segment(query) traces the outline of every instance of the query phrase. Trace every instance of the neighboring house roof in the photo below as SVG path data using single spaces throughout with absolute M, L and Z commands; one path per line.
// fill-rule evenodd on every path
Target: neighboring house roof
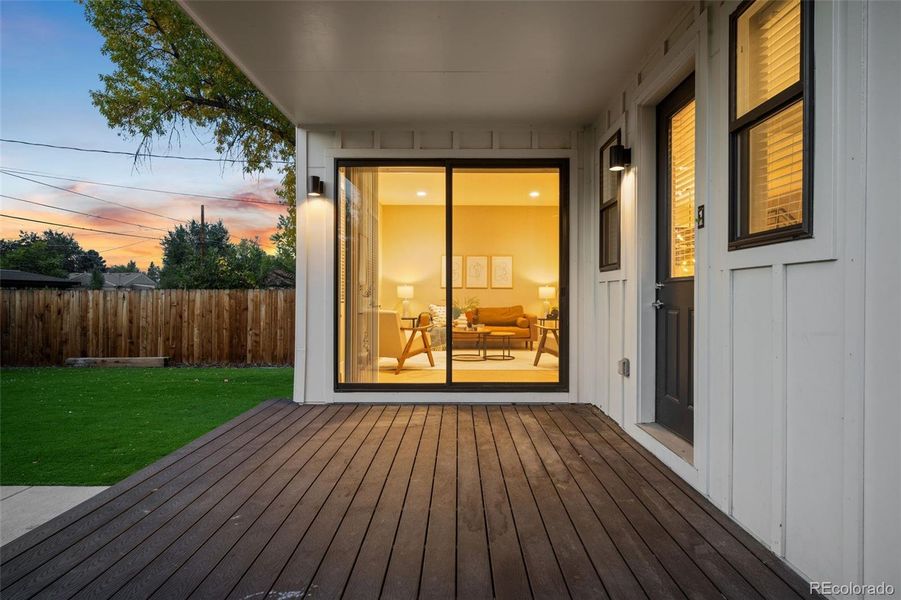
M 44 287 L 57 288 L 69 288 L 75 285 L 73 282 L 67 279 L 40 274 L 16 270 L 6 269 L 0 269 L 0 287 L 9 288 L 40 288 Z
M 156 289 L 157 285 L 153 280 L 143 273 L 102 273 L 104 281 L 103 289 Z M 69 273 L 69 279 L 77 281 L 82 287 L 90 287 L 92 274 L 90 273 Z

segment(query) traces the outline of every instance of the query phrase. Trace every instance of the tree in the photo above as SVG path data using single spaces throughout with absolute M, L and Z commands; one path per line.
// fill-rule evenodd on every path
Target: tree
M 103 289 L 104 283 L 104 277 L 102 273 L 99 269 L 94 269 L 91 274 L 90 289 L 95 290 L 99 290 Z
M 180 225 L 166 234 L 161 243 L 163 250 L 163 259 L 160 274 L 160 287 L 165 288 L 196 289 L 219 289 L 231 287 L 226 271 L 227 261 L 230 248 L 228 231 L 222 222 L 204 224 L 204 251 L 201 253 L 201 224 L 194 219 L 187 225 Z
M 213 132 L 217 151 L 228 157 L 241 157 L 246 172 L 255 173 L 272 167 L 278 161 L 286 161 L 281 168 L 283 182 L 277 193 L 288 204 L 289 217 L 279 220 L 276 236 L 280 256 L 293 261 L 295 238 L 295 127 L 172 0 L 82 0 L 87 20 L 105 39 L 102 50 L 116 66 L 112 73 L 99 77 L 104 87 L 91 93 L 93 103 L 108 121 L 109 126 L 139 140 L 136 157 L 150 152 L 156 140 L 166 140 L 170 144 L 186 130 L 207 129 Z
M 137 266 L 135 260 L 131 260 L 125 265 L 116 265 L 109 267 L 107 271 L 113 273 L 139 273 L 140 271 Z
M 47 230 L 41 234 L 21 231 L 18 239 L 0 240 L 0 267 L 32 272 L 53 276 L 63 277 L 72 272 L 89 272 L 97 269 L 104 270 L 107 266 L 100 254 L 94 250 L 84 250 L 72 235 L 51 230 Z
M 160 268 L 152 260 L 149 265 L 146 273 L 149 278 L 158 283 L 159 283 L 160 279 Z

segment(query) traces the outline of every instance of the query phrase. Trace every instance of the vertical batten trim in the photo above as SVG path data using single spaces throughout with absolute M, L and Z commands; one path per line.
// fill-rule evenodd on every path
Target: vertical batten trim
M 769 543 L 773 551 L 780 557 L 784 557 L 786 537 L 785 518 L 787 511 L 787 414 L 788 407 L 787 370 L 787 337 L 786 333 L 787 319 L 786 270 L 784 264 L 775 264 L 771 272 L 772 281 L 773 347 L 773 387 L 774 401 L 772 450 L 773 454 L 773 469 L 771 490 L 772 498 L 771 530 Z
M 296 180 L 295 201 L 297 208 L 296 215 L 299 220 L 297 230 L 304 235 L 296 235 L 295 294 L 295 348 L 293 401 L 302 403 L 306 401 L 306 366 L 307 331 L 308 277 L 309 270 L 308 259 L 309 254 L 308 237 L 305 233 L 307 226 L 307 219 L 305 206 L 308 201 L 308 160 L 309 152 L 307 131 L 297 126 L 295 143 L 296 151 Z

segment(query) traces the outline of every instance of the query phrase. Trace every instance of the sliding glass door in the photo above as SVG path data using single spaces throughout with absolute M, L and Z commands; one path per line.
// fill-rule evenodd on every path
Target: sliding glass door
M 337 390 L 446 388 L 477 389 L 565 389 L 566 335 L 566 163 L 562 161 L 348 161 L 338 161 L 336 211 L 336 386 Z

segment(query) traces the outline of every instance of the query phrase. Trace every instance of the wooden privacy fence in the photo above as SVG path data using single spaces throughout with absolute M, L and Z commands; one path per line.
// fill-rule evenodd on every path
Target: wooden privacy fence
M 67 291 L 49 290 L 0 290 L 0 362 L 6 366 L 60 365 L 69 357 L 123 357 L 168 356 L 172 363 L 201 364 L 235 363 L 281 365 L 293 365 L 295 291 L 290 289 L 237 290 Z

